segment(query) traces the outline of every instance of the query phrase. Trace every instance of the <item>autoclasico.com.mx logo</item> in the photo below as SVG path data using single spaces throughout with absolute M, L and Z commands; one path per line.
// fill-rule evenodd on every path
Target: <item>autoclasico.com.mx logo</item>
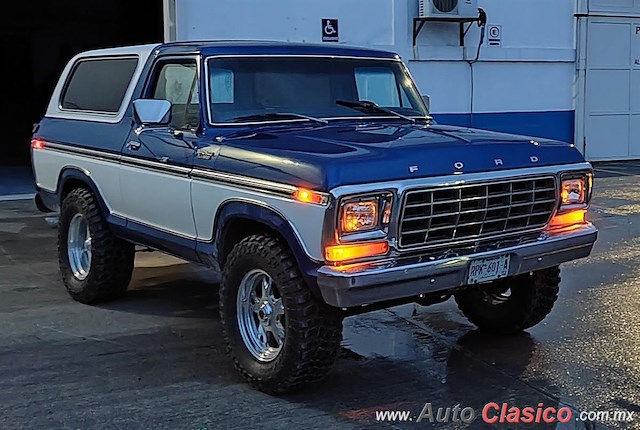
M 483 407 L 479 414 L 483 422 L 490 424 L 502 424 L 507 423 L 511 424 L 566 423 L 573 421 L 594 422 L 630 422 L 634 420 L 634 412 L 621 410 L 611 411 L 587 411 L 577 412 L 568 407 L 555 407 L 547 406 L 543 403 L 539 403 L 535 406 L 526 406 L 522 408 L 505 403 L 499 404 L 491 401 Z M 410 411 L 404 410 L 375 410 L 375 417 L 377 422 L 411 422 L 446 423 L 453 422 L 470 423 L 475 421 L 478 417 L 478 413 L 473 407 L 464 407 L 459 404 L 452 407 L 436 407 L 428 401 L 417 416 Z

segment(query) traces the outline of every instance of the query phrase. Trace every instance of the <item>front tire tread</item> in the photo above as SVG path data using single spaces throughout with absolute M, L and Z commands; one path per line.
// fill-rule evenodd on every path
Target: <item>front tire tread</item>
M 298 268 L 295 259 L 288 248 L 278 238 L 268 235 L 253 235 L 244 239 L 233 248 L 226 262 L 220 292 L 220 311 L 225 339 L 237 370 L 251 385 L 268 394 L 277 395 L 289 392 L 305 384 L 321 379 L 329 372 L 337 358 L 342 336 L 342 319 L 337 309 L 331 308 L 317 300 L 306 285 Z M 233 342 L 230 330 L 236 330 L 235 309 L 228 309 L 235 301 L 237 286 L 231 284 L 231 278 L 238 267 L 246 272 L 245 261 L 254 257 L 263 261 L 269 267 L 276 270 L 271 274 L 285 302 L 286 314 L 286 333 L 285 343 L 278 357 L 271 363 L 264 365 L 271 367 L 269 374 L 260 376 L 249 370 L 246 364 L 245 354 L 239 354 L 237 342 Z

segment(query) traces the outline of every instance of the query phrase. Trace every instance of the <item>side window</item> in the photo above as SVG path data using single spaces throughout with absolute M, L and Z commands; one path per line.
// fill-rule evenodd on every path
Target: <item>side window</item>
M 75 110 L 115 114 L 120 110 L 125 94 L 130 84 L 138 63 L 138 58 L 104 58 L 102 59 L 93 59 L 81 60 L 75 65 L 65 86 L 60 103 L 61 108 L 67 110 Z
M 172 103 L 172 109 L 171 126 L 176 129 L 194 129 L 198 127 L 199 123 L 199 86 L 196 62 L 187 61 L 178 63 L 162 63 L 158 66 L 155 82 L 151 92 L 152 98 L 159 99 L 166 99 Z
M 355 68 L 355 77 L 359 101 L 371 101 L 383 107 L 401 107 L 400 93 L 394 72 L 387 67 L 372 67 L 368 68 Z

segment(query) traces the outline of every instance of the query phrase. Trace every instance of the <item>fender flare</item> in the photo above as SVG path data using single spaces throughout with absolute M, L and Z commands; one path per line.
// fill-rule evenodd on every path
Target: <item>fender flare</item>
M 103 216 L 108 223 L 114 226 L 119 226 L 124 227 L 127 220 L 113 215 L 106 203 L 95 181 L 91 178 L 90 173 L 83 169 L 73 166 L 66 166 L 61 171 L 58 179 L 56 193 L 60 207 L 62 204 L 62 193 L 67 183 L 71 180 L 78 181 L 87 186 L 96 198 L 98 205 Z
M 222 267 L 222 257 L 224 242 L 223 233 L 230 222 L 235 220 L 242 219 L 259 223 L 276 232 L 285 240 L 292 252 L 305 281 L 310 287 L 313 293 L 321 297 L 316 283 L 317 270 L 324 264 L 311 258 L 305 250 L 298 235 L 288 220 L 276 210 L 259 202 L 245 200 L 233 199 L 222 203 L 216 213 L 213 225 L 213 239 L 211 243 L 198 243 L 198 250 L 203 261 L 213 259 L 217 267 Z

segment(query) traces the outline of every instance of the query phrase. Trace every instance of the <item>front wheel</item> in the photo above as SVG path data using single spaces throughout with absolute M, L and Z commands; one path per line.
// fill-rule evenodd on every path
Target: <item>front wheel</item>
M 266 235 L 254 235 L 244 239 L 235 246 L 225 264 L 220 292 L 220 312 L 225 337 L 236 368 L 244 378 L 261 391 L 276 395 L 290 391 L 305 383 L 321 379 L 328 373 L 337 358 L 340 346 L 342 331 L 342 318 L 338 310 L 318 301 L 304 282 L 291 252 L 279 239 Z
M 534 326 L 543 320 L 551 311 L 558 296 L 560 280 L 560 270 L 558 266 L 531 273 L 498 280 L 486 285 L 473 286 L 456 294 L 455 298 L 459 308 L 469 321 L 481 329 L 497 333 L 506 334 L 516 333 Z

